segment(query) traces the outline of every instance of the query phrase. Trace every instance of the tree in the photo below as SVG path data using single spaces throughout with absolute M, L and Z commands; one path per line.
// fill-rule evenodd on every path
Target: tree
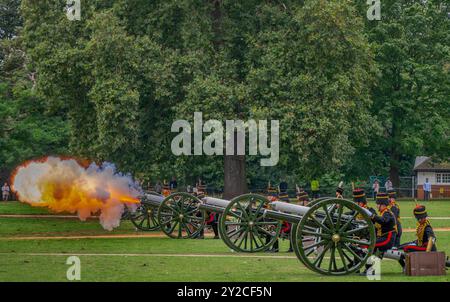
M 93 1 L 83 5 L 81 21 L 69 21 L 63 12 L 65 1 L 39 1 L 23 0 L 22 4 L 25 46 L 31 59 L 30 68 L 37 72 L 37 91 L 48 100 L 48 105 L 68 115 L 71 138 L 70 149 L 73 154 L 100 160 L 112 160 L 122 168 L 136 173 L 168 177 L 174 167 L 181 168 L 191 180 L 195 173 L 206 175 L 217 184 L 225 184 L 224 196 L 229 198 L 247 191 L 247 167 L 255 174 L 257 161 L 253 156 L 226 156 L 222 158 L 199 157 L 177 158 L 170 152 L 171 124 L 176 118 L 192 118 L 194 111 L 202 111 L 205 119 L 279 119 L 281 126 L 281 158 L 278 167 L 263 169 L 267 176 L 297 173 L 303 177 L 315 177 L 338 170 L 353 151 L 353 142 L 362 139 L 370 125 L 367 109 L 370 105 L 369 90 L 374 69 L 371 51 L 364 36 L 362 19 L 348 1 L 277 1 L 254 0 L 242 2 L 229 0 L 189 1 L 145 1 L 141 0 Z
M 449 75 L 450 53 L 450 23 L 443 5 L 449 1 L 383 1 L 382 21 L 367 22 L 367 33 L 376 53 L 375 57 L 380 70 L 376 86 L 373 91 L 374 106 L 371 113 L 379 119 L 382 129 L 373 136 L 369 147 L 372 160 L 380 157 L 380 163 L 385 162 L 389 168 L 389 174 L 394 186 L 398 187 L 400 173 L 410 171 L 414 156 L 423 155 L 433 156 L 437 159 L 447 159 L 450 152 L 450 140 L 449 136 L 450 122 L 450 79 Z M 367 148 L 360 148 L 359 153 L 362 162 L 367 160 Z

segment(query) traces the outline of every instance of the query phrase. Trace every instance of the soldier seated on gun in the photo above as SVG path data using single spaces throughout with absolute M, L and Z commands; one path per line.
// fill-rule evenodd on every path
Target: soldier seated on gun
M 385 251 L 391 249 L 394 245 L 397 233 L 397 229 L 395 215 L 388 209 L 389 203 L 389 198 L 387 193 L 379 193 L 376 198 L 376 202 L 379 213 L 379 216 L 375 213 L 372 214 L 371 218 L 375 225 L 376 231 L 376 241 L 374 253 L 379 257 L 382 258 Z M 366 271 L 362 274 L 366 275 L 368 270 L 371 266 L 366 264 Z
M 390 190 L 388 193 L 389 197 L 389 201 L 390 203 L 388 207 L 392 212 L 394 215 L 396 219 L 397 225 L 397 235 L 395 243 L 394 247 L 398 247 L 400 245 L 400 241 L 402 234 L 402 228 L 400 218 L 400 207 L 398 203 L 396 203 L 396 194 L 395 190 Z
M 432 227 L 429 221 L 425 206 L 421 205 L 418 205 L 414 208 L 413 213 L 417 221 L 416 234 L 416 240 L 414 241 L 402 244 L 399 248 L 404 250 L 406 252 L 435 251 L 436 251 L 435 239 L 435 235 Z M 403 256 L 399 261 L 400 265 L 405 269 L 405 257 Z

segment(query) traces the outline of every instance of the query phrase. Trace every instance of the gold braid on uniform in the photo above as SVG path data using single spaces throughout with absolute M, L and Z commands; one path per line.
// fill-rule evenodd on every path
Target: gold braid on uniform
M 382 228 L 381 224 L 377 223 L 374 224 L 376 229 L 377 237 L 381 237 L 386 235 L 387 233 L 382 234 Z M 387 208 L 380 212 L 379 216 L 383 216 L 383 215 L 386 211 L 391 212 L 389 213 L 393 216 L 395 215 Z M 395 233 L 399 234 L 398 233 L 398 229 L 396 220 L 394 218 L 395 223 L 394 228 Z
M 418 246 L 422 246 L 423 244 L 423 239 L 425 230 L 427 226 L 431 226 L 431 225 L 428 219 L 425 219 L 427 220 L 423 223 L 419 223 L 418 221 L 416 230 L 417 238 L 417 244 Z
M 400 211 L 400 208 L 398 204 L 397 204 L 395 200 L 391 202 L 390 203 L 388 207 L 389 211 L 390 209 L 391 211 L 392 207 L 395 207 L 399 209 Z M 400 222 L 400 215 L 397 219 L 397 222 Z
M 364 216 L 360 213 L 356 216 L 356 219 L 360 220 L 364 220 Z M 365 205 L 361 206 L 363 208 L 367 209 L 367 205 L 363 204 Z

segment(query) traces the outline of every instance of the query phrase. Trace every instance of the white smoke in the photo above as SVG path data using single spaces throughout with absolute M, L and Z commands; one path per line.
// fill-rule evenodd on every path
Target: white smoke
M 56 157 L 49 157 L 43 160 L 31 161 L 18 168 L 13 179 L 13 188 L 18 194 L 20 200 L 36 206 L 45 206 L 56 212 L 64 212 L 77 213 L 78 217 L 83 221 L 96 213 L 100 213 L 100 222 L 104 229 L 111 230 L 120 225 L 120 220 L 125 207 L 135 208 L 142 190 L 133 180 L 131 176 L 122 174 L 116 171 L 115 165 L 106 162 L 99 166 L 93 162 L 87 169 L 73 159 L 63 159 Z

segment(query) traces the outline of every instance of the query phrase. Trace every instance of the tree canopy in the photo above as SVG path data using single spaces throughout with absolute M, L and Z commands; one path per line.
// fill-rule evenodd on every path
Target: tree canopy
M 27 124 L 30 132 L 46 132 L 39 144 L 46 145 L 27 154 L 63 152 L 99 161 L 108 160 L 141 178 L 155 180 L 176 176 L 190 184 L 199 176 L 211 184 L 229 190 L 232 196 L 246 190 L 246 185 L 261 187 L 270 179 L 286 178 L 299 183 L 315 178 L 340 180 L 389 173 L 396 184 L 399 174 L 409 174 L 413 156 L 425 154 L 445 159 L 450 154 L 449 125 L 449 71 L 450 23 L 443 5 L 448 1 L 383 1 L 382 21 L 367 21 L 365 1 L 326 1 L 209 0 L 201 1 L 127 0 L 82 2 L 80 21 L 69 21 L 64 12 L 66 0 L 50 1 L 21 0 L 20 15 L 17 11 L 17 1 L 5 1 L 8 15 L 17 15 L 1 24 L 2 45 L 18 43 L 23 51 L 20 67 L 24 74 L 21 81 L 11 75 L 1 80 L 16 86 L 22 81 L 25 92 L 7 96 L 17 104 L 3 103 L 2 115 L 18 116 L 18 105 L 34 99 L 35 111 L 45 115 L 42 125 Z M 258 156 L 233 157 L 207 156 L 174 156 L 170 151 L 172 122 L 177 119 L 192 121 L 195 111 L 203 113 L 204 119 L 280 120 L 280 161 L 276 167 L 260 167 Z M 9 148 L 16 143 L 7 135 L 3 152 L 12 163 L 15 156 Z M 60 148 L 69 139 L 68 148 Z

